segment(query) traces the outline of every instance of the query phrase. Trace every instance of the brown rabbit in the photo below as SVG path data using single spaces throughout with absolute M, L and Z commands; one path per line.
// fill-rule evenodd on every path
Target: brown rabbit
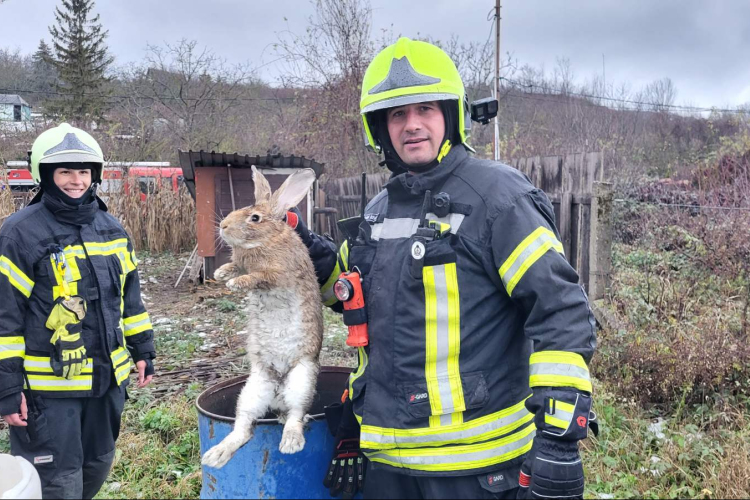
M 247 351 L 251 366 L 250 375 L 239 397 L 234 428 L 228 436 L 204 455 L 201 463 L 218 468 L 226 464 L 238 449 L 253 436 L 253 423 L 269 410 L 279 410 L 286 420 L 279 449 L 283 453 L 296 453 L 304 447 L 303 420 L 312 403 L 318 374 L 323 325 L 321 300 L 317 278 L 306 248 L 297 234 L 283 220 L 286 211 L 297 205 L 306 195 L 316 176 L 311 169 L 300 170 L 291 175 L 273 195 L 268 180 L 252 166 L 255 188 L 255 205 L 234 211 L 220 223 L 220 235 L 233 249 L 232 261 L 218 268 L 214 274 L 215 279 L 227 282 L 227 287 L 234 291 L 246 291 L 248 295 Z

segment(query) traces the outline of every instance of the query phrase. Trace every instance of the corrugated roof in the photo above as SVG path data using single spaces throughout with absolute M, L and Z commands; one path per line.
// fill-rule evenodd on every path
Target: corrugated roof
M 22 98 L 18 95 L 10 94 L 0 94 L 0 104 L 21 105 L 29 107 L 31 106 Z

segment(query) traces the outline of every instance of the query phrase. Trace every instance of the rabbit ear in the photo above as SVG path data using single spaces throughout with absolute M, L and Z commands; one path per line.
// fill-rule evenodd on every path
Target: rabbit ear
M 286 211 L 298 205 L 305 197 L 308 193 L 310 188 L 316 179 L 315 172 L 311 169 L 302 169 L 295 172 L 287 178 L 280 188 L 274 193 L 271 204 L 277 216 L 282 217 Z
M 270 185 L 267 180 L 254 165 L 251 167 L 252 171 L 252 176 L 255 188 L 255 203 L 261 203 L 270 201 L 272 191 Z

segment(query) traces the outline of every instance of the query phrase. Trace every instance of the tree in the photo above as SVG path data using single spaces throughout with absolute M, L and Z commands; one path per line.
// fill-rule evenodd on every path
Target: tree
M 42 39 L 39 44 L 37 51 L 32 56 L 32 76 L 34 83 L 35 90 L 44 92 L 43 96 L 48 100 L 51 95 L 47 93 L 53 91 L 58 83 L 57 71 L 52 62 L 53 58 L 51 49 L 47 43 Z
M 49 31 L 53 38 L 54 55 L 49 59 L 60 77 L 55 89 L 63 95 L 51 103 L 50 109 L 77 123 L 83 123 L 92 119 L 102 119 L 107 100 L 105 89 L 108 79 L 105 74 L 113 59 L 109 54 L 105 42 L 108 32 L 103 30 L 98 15 L 91 17 L 94 0 L 62 0 L 62 6 L 55 9 L 56 26 L 49 27 Z

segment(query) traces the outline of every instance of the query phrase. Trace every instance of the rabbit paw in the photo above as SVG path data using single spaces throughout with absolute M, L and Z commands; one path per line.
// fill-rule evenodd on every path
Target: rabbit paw
M 296 429 L 285 429 L 279 448 L 279 452 L 286 454 L 293 454 L 303 450 L 305 443 L 305 439 L 302 430 Z
M 218 281 L 229 281 L 232 277 L 236 275 L 232 269 L 228 269 L 223 266 L 219 268 L 214 272 L 214 279 Z
M 204 465 L 215 468 L 222 468 L 231 459 L 235 452 L 230 449 L 225 443 L 220 443 L 209 450 L 203 457 L 201 462 Z
M 230 279 L 226 284 L 227 288 L 235 292 L 241 291 L 250 288 L 247 283 L 247 280 L 243 279 L 244 277 L 240 276 L 235 278 Z

